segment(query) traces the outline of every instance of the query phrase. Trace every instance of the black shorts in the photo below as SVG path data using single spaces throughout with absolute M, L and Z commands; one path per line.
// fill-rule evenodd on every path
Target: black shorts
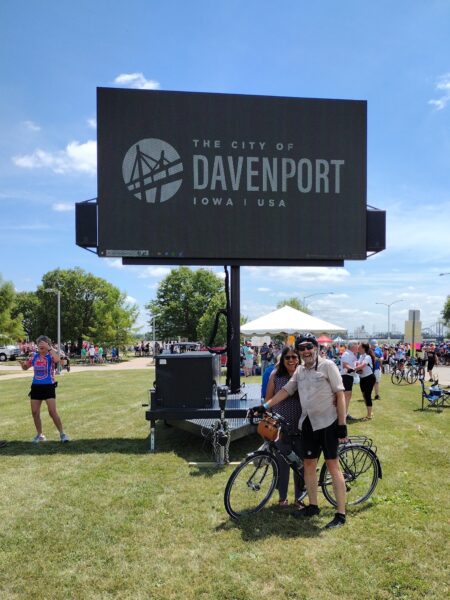
M 354 380 L 354 378 L 352 375 L 344 374 L 342 375 L 342 379 L 344 386 L 344 390 L 347 391 L 352 391 L 353 384 Z
M 313 459 L 318 458 L 321 450 L 323 451 L 324 457 L 326 459 L 333 459 L 337 458 L 338 442 L 337 428 L 338 422 L 337 420 L 329 426 L 325 428 L 313 431 L 309 417 L 306 418 L 302 425 L 302 443 L 303 459 Z
M 37 400 L 41 401 L 49 399 L 56 399 L 56 391 L 55 389 L 57 384 L 56 383 L 52 384 L 32 384 L 30 392 L 28 394 L 31 400 Z

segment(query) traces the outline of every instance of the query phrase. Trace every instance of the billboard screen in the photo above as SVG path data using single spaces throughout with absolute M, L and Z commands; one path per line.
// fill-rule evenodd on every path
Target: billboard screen
M 366 101 L 306 99 L 298 98 L 98 88 L 97 95 L 98 150 L 98 255 L 104 256 L 180 262 L 227 264 L 297 264 L 366 258 Z

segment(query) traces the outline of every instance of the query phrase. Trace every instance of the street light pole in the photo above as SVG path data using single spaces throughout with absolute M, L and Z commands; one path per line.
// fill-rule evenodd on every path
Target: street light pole
M 304 296 L 302 299 L 302 303 L 305 308 L 307 308 L 306 301 L 306 299 L 314 296 L 321 295 L 332 295 L 335 293 L 333 292 L 318 292 L 320 293 L 315 293 L 308 295 Z
M 160 315 L 151 315 L 152 320 L 153 324 L 152 326 L 153 342 L 153 359 L 155 364 L 155 360 L 156 336 L 156 323 L 155 323 L 157 316 L 159 319 Z
M 60 355 L 61 347 L 61 293 L 59 289 L 53 288 L 48 288 L 43 291 L 57 294 L 57 343 L 58 355 Z M 58 362 L 57 367 L 57 373 L 60 374 L 61 370 L 61 364 L 62 363 Z
M 374 304 L 377 304 L 387 306 L 388 310 L 388 342 L 390 345 L 390 338 L 391 340 L 390 333 L 390 308 L 393 304 L 404 301 L 405 300 L 398 300 L 390 303 L 377 302 Z

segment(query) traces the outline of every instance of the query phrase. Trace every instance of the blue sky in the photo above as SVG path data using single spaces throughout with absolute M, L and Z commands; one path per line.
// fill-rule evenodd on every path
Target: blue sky
M 450 52 L 450 2 L 446 0 L 370 0 L 322 1 L 291 0 L 275 3 L 264 0 L 164 0 L 101 0 L 55 1 L 3 0 L 0 5 L 0 258 L 0 274 L 20 291 L 34 290 L 48 270 L 78 266 L 113 283 L 141 307 L 154 297 L 157 284 L 168 272 L 168 267 L 122 267 L 117 260 L 101 259 L 75 245 L 74 203 L 96 197 L 96 86 L 368 100 L 368 204 L 387 211 L 387 250 L 365 261 L 346 262 L 345 268 L 243 268 L 241 274 L 241 313 L 252 319 L 272 310 L 282 298 L 312 296 L 306 300 L 315 315 L 351 330 L 363 324 L 369 333 L 387 327 L 387 307 L 374 303 L 402 300 L 391 307 L 391 323 L 402 329 L 409 309 L 419 309 L 425 327 L 437 322 L 450 289 L 450 276 L 438 276 L 450 270 Z M 145 325 L 146 315 L 142 309 L 141 323 Z

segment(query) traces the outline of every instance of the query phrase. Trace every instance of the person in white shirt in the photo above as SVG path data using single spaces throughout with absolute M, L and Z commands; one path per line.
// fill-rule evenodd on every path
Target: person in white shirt
M 346 350 L 341 357 L 341 363 L 340 370 L 344 387 L 344 393 L 345 397 L 347 421 L 352 421 L 356 420 L 349 414 L 349 406 L 352 395 L 352 390 L 354 381 L 355 367 L 357 360 L 356 354 L 358 347 L 358 343 L 354 341 L 350 341 Z
M 317 340 L 310 334 L 304 334 L 296 338 L 295 348 L 300 352 L 302 361 L 287 384 L 269 400 L 262 405 L 267 411 L 298 391 L 302 410 L 299 425 L 302 435 L 302 448 L 304 463 L 304 476 L 310 504 L 294 513 L 294 517 L 311 517 L 319 514 L 320 510 L 317 503 L 318 494 L 317 465 L 319 454 L 323 452 L 332 480 L 337 502 L 337 512 L 333 520 L 326 525 L 327 529 L 341 526 L 345 524 L 346 487 L 337 456 L 338 444 L 348 441 L 347 435 L 344 387 L 340 373 L 334 362 L 320 357 Z
M 376 358 L 368 343 L 361 343 L 359 347 L 360 356 L 355 366 L 355 369 L 358 373 L 360 377 L 360 386 L 367 409 L 367 415 L 365 419 L 373 419 L 372 402 L 372 393 L 375 383 L 374 367 Z

